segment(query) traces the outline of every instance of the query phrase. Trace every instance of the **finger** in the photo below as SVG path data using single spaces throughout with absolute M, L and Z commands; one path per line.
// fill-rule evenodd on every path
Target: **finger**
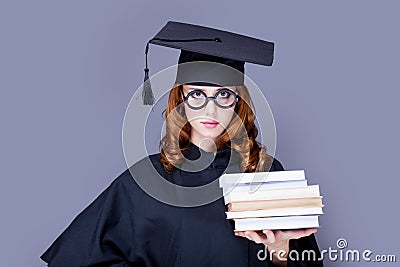
M 268 243 L 273 243 L 277 240 L 276 239 L 274 232 L 271 230 L 263 230 L 263 232 L 267 237 Z
M 289 230 L 282 233 L 285 234 L 291 239 L 298 239 L 302 237 L 308 236 L 318 231 L 318 229 L 316 228 L 307 228 L 309 229 L 305 229 Z
M 233 233 L 237 236 L 242 236 L 245 234 L 241 231 L 236 231 Z
M 316 228 L 308 228 L 310 229 L 305 229 L 304 232 L 304 236 L 308 236 L 312 234 L 317 232 L 319 230 Z
M 291 237 L 284 232 L 285 231 L 279 230 L 272 230 L 273 234 L 274 234 L 275 242 L 280 241 L 278 240 L 283 240 L 288 239 Z
M 264 244 L 268 242 L 268 239 L 264 236 L 260 235 L 253 231 L 245 231 L 244 234 L 246 238 L 253 241 L 258 244 L 263 243 L 265 243 Z

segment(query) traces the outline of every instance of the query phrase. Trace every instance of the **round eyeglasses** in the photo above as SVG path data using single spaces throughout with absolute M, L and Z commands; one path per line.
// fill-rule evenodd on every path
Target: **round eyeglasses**
M 201 109 L 206 106 L 209 100 L 213 100 L 216 105 L 221 108 L 226 109 L 233 107 L 238 101 L 239 97 L 236 93 L 229 89 L 225 88 L 217 91 L 217 93 L 212 97 L 208 97 L 204 91 L 198 90 L 194 90 L 188 93 L 184 98 L 184 102 L 192 109 L 197 110 Z

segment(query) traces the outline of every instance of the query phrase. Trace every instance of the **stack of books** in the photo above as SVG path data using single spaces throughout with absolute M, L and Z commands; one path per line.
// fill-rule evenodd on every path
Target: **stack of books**
M 227 219 L 235 220 L 235 231 L 274 229 L 289 229 L 312 228 L 319 227 L 318 216 L 323 214 L 322 208 L 323 206 L 318 185 L 307 185 L 304 170 L 297 170 L 293 171 L 264 172 L 252 173 L 243 173 L 225 174 L 220 177 L 219 184 L 223 191 L 225 204 L 228 204 Z

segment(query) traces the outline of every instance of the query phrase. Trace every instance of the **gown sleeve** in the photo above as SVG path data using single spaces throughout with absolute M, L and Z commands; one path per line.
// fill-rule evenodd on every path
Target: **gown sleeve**
M 106 189 L 86 208 L 80 213 L 64 231 L 44 253 L 40 258 L 47 263 L 49 267 L 57 267 L 66 266 L 70 267 L 93 266 L 111 266 L 115 267 L 136 266 L 140 265 L 140 261 L 136 256 L 135 252 L 133 220 L 134 208 L 132 199 L 132 194 L 124 181 L 124 177 L 120 176 L 112 182 L 110 186 Z
M 289 242 L 289 252 L 292 257 L 288 257 L 287 266 L 290 267 L 323 267 L 323 262 L 321 258 L 321 254 L 314 234 L 310 234 L 312 235 L 304 237 L 297 239 L 291 239 Z M 276 159 L 274 159 L 271 167 L 271 171 L 283 171 L 284 169 L 281 163 Z M 271 261 L 270 262 L 270 266 L 274 266 Z

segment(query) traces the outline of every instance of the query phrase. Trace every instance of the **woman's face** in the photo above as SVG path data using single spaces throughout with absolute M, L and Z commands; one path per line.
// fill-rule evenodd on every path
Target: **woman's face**
M 218 107 L 214 101 L 210 100 L 205 106 L 197 110 L 191 108 L 186 104 L 184 104 L 184 108 L 186 116 L 192 128 L 191 133 L 191 142 L 197 144 L 201 143 L 205 139 L 210 139 L 215 142 L 217 138 L 228 126 L 233 116 L 235 106 L 228 108 L 224 108 Z M 221 91 L 225 87 L 200 86 L 190 85 L 183 85 L 183 93 L 186 97 L 191 91 L 200 90 L 205 93 L 209 97 L 214 97 L 219 90 L 221 98 L 228 96 L 225 92 Z M 201 93 L 198 92 L 192 95 L 189 100 L 197 101 L 197 98 L 201 97 Z M 230 88 L 233 92 L 237 93 L 235 89 Z

